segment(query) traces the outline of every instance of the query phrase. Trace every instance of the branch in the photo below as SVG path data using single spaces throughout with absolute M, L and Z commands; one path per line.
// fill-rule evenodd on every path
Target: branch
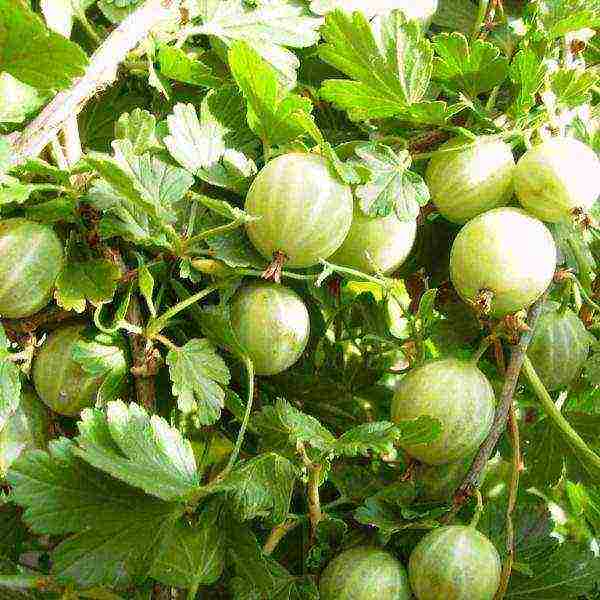
M 536 324 L 540 315 L 546 298 L 545 293 L 533 306 L 530 310 L 527 322 L 529 329 L 522 334 L 519 344 L 512 349 L 510 362 L 507 368 L 503 387 L 490 433 L 480 448 L 468 473 L 463 482 L 455 492 L 453 509 L 443 518 L 445 523 L 451 522 L 466 501 L 481 484 L 481 475 L 497 444 L 502 433 L 506 427 L 517 383 Z
M 315 540 L 317 527 L 323 518 L 320 500 L 319 487 L 321 483 L 321 478 L 323 467 L 321 464 L 313 463 L 307 453 L 303 443 L 298 443 L 298 451 L 308 472 L 308 482 L 307 487 L 309 511 L 309 516 L 311 527 L 311 544 Z
M 263 547 L 264 554 L 271 555 L 278 545 L 280 541 L 284 538 L 286 534 L 296 528 L 300 521 L 296 518 L 290 518 L 273 528 Z
M 507 590 L 515 560 L 516 550 L 514 531 L 513 514 L 516 506 L 519 484 L 520 472 L 522 468 L 522 461 L 520 443 L 520 436 L 515 406 L 513 401 L 510 406 L 509 419 L 509 428 L 512 444 L 512 469 L 509 494 L 506 515 L 506 543 L 507 555 L 503 565 L 500 584 L 495 596 L 493 600 L 502 600 Z
M 158 358 L 153 347 L 152 342 L 143 335 L 128 333 L 133 361 L 133 367 L 131 371 L 134 376 L 137 401 L 151 414 L 156 413 L 156 401 L 155 380 L 154 376 L 158 367 Z M 130 301 L 126 318 L 129 323 L 144 328 L 144 322 L 139 300 L 137 294 L 132 294 Z
M 14 163 L 19 164 L 32 157 L 36 157 L 52 140 L 63 126 L 83 109 L 84 105 L 100 91 L 115 81 L 118 67 L 130 51 L 146 38 L 150 31 L 167 19 L 172 18 L 181 0 L 148 0 L 144 4 L 121 23 L 106 39 L 93 55 L 84 76 L 76 81 L 72 87 L 57 94 L 34 121 L 29 124 L 14 144 Z

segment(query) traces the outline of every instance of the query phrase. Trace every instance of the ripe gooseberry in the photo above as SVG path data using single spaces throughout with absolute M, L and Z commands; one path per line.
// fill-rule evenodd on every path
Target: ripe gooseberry
M 344 551 L 330 562 L 322 573 L 319 584 L 320 600 L 409 600 L 411 596 L 406 571 L 400 562 L 393 556 L 384 550 L 373 547 L 361 546 Z
M 292 268 L 305 268 L 318 264 L 319 260 L 328 258 L 341 246 L 351 226 L 353 210 L 353 200 L 351 190 L 333 175 L 326 160 L 319 155 L 306 153 L 288 153 L 271 160 L 258 174 L 247 195 L 245 209 L 248 213 L 261 218 L 246 225 L 247 232 L 253 244 L 266 259 L 271 260 L 278 251 L 286 256 L 286 265 Z
M 44 307 L 50 300 L 55 283 L 62 266 L 63 256 L 63 247 L 61 241 L 50 226 L 19 218 L 12 218 L 0 222 L 0 315 L 9 318 L 22 318 L 32 315 Z
M 551 234 L 543 223 L 519 209 L 507 207 L 495 209 L 482 214 L 469 221 L 461 230 L 453 243 L 450 260 L 450 276 L 455 288 L 464 301 L 479 308 L 483 295 L 487 305 L 483 311 L 499 318 L 526 308 L 535 302 L 550 284 L 555 272 L 557 256 L 556 246 Z
M 430 191 L 432 200 L 441 214 L 451 222 L 462 224 L 479 214 L 491 209 L 505 205 L 510 201 L 514 190 L 513 180 L 515 168 L 515 161 L 510 146 L 501 140 L 483 136 L 473 142 L 461 137 L 453 139 L 441 146 L 440 151 L 449 150 L 435 155 L 429 163 L 426 173 L 426 181 Z
M 257 375 L 274 375 L 287 369 L 297 361 L 305 349 L 308 341 L 310 330 L 310 322 L 307 307 L 295 291 L 280 285 L 264 282 L 256 282 L 244 286 L 237 291 L 231 303 L 230 310 L 232 328 L 240 344 L 248 352 Z
M 470 526 L 446 526 L 432 531 L 423 538 L 412 552 L 409 562 L 409 577 L 412 590 L 418 600 L 439 600 L 443 599 L 462 600 L 492 600 L 500 583 L 501 563 L 497 550 L 488 538 Z
M 330 259 L 333 263 L 359 270 L 368 273 L 373 273 L 379 270 L 385 274 L 392 272 L 400 266 L 410 253 L 416 237 L 417 225 L 415 220 L 405 221 L 400 221 L 394 213 L 386 217 L 369 217 L 357 206 L 354 211 L 353 221 L 349 233 L 342 245 Z
M 35 359 L 33 366 L 33 379 L 35 388 L 41 399 L 50 409 L 59 414 L 67 416 L 77 416 L 83 408 L 92 407 L 96 402 L 99 390 L 106 378 L 106 374 L 99 375 L 85 370 L 73 357 L 74 347 L 81 341 L 94 342 L 110 348 L 112 356 L 111 363 L 125 371 L 127 367 L 127 353 L 122 341 L 102 334 L 89 332 L 85 324 L 76 324 L 61 327 L 49 335 Z
M 411 370 L 400 382 L 393 398 L 391 416 L 393 421 L 397 423 L 422 417 L 430 417 L 439 421 L 441 429 L 439 436 L 428 444 L 399 443 L 404 450 L 420 461 L 430 465 L 438 465 L 456 462 L 474 453 L 487 436 L 492 424 L 495 408 L 495 398 L 493 388 L 486 377 L 473 362 L 451 358 L 433 360 Z
M 559 137 L 549 139 L 527 151 L 518 162 L 515 177 L 515 190 L 520 203 L 529 213 L 546 222 L 558 222 L 566 220 L 577 210 L 588 212 L 600 194 L 600 160 L 592 149 L 580 141 L 570 138 Z

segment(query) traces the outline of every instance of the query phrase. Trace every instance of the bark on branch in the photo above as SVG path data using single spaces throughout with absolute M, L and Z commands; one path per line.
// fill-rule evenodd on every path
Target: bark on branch
M 506 428 L 514 393 L 527 351 L 532 338 L 535 327 L 540 315 L 546 298 L 546 293 L 530 309 L 527 322 L 528 330 L 523 333 L 518 344 L 513 347 L 509 364 L 506 370 L 505 380 L 490 433 L 480 448 L 465 479 L 456 491 L 452 510 L 443 518 L 446 523 L 451 521 L 466 501 L 480 485 L 481 474 L 496 447 L 501 435 Z
M 182 0 L 147 0 L 144 4 L 121 23 L 106 39 L 93 55 L 84 76 L 77 80 L 71 88 L 58 93 L 33 122 L 28 125 L 13 145 L 14 154 L 13 159 L 15 165 L 37 156 L 52 140 L 69 120 L 79 113 L 88 101 L 100 91 L 115 82 L 118 67 L 130 51 L 143 41 L 151 30 L 166 20 L 174 17 Z

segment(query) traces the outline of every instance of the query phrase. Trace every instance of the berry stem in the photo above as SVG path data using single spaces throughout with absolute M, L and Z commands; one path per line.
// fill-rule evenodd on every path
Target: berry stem
M 254 399 L 254 383 L 255 377 L 253 361 L 249 358 L 245 358 L 245 367 L 246 367 L 248 382 L 248 393 L 246 409 L 236 442 L 234 449 L 231 454 L 227 465 L 224 470 L 219 476 L 220 480 L 224 479 L 232 470 L 239 455 L 243 442 L 250 418 Z

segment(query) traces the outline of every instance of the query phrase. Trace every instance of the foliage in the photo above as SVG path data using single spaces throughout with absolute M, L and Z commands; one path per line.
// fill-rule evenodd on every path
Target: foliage
M 452 540 L 428 550 L 428 541 L 471 521 L 482 535 L 461 526 L 493 559 L 484 595 L 497 585 L 497 554 L 504 565 L 498 598 L 590 600 L 600 598 L 600 268 L 600 217 L 599 0 L 440 0 L 431 25 L 372 0 L 369 14 L 342 11 L 338 0 L 0 0 L 0 222 L 17 218 L 51 234 L 65 254 L 42 310 L 19 319 L 9 305 L 33 301 L 34 285 L 50 275 L 34 256 L 35 240 L 0 248 L 5 276 L 0 285 L 4 314 L 0 314 L 0 464 L 11 464 L 0 490 L 0 598 L 10 600 L 157 600 L 161 599 L 318 600 L 320 593 L 381 598 L 375 578 L 386 560 L 390 577 L 409 595 L 404 568 L 423 597 L 436 570 L 463 580 L 482 566 L 452 551 Z M 397 220 L 418 233 L 411 253 L 393 273 L 384 273 L 369 252 L 352 264 L 370 265 L 366 272 L 336 263 L 333 237 L 349 222 L 353 202 L 355 218 L 370 224 Z M 489 409 L 482 425 L 468 408 L 465 375 L 423 377 L 418 412 L 393 422 L 393 399 L 407 373 L 429 372 L 443 360 L 477 369 Z M 493 459 L 474 462 L 485 474 L 477 494 L 455 494 L 492 419 L 492 392 L 502 409 L 513 386 L 514 422 L 507 429 L 500 410 L 490 433 L 499 435 Z M 68 397 L 75 403 L 88 393 L 86 408 L 73 414 L 51 412 L 35 444 L 27 444 L 33 375 L 58 405 Z M 434 462 L 444 462 L 455 433 L 443 429 L 456 420 L 470 434 L 468 456 L 459 463 L 426 465 L 431 448 L 446 448 Z M 283 283 L 253 313 L 236 311 L 236 301 L 262 277 Z M 526 314 L 547 285 L 545 307 L 570 323 L 530 331 Z M 56 332 L 73 327 L 86 333 L 45 368 L 38 367 Z M 308 263 L 270 252 L 289 242 L 301 253 L 318 248 Z M 461 226 L 478 211 L 486 225 L 465 243 Z M 302 342 L 282 368 L 272 368 L 296 335 Z M 300 165 L 270 179 L 258 176 L 267 165 Z M 515 342 L 533 337 L 530 354 L 520 368 Z M 342 563 L 351 556 L 351 577 L 321 578 Z M 369 233 L 368 248 L 389 249 L 390 239 Z M 482 140 L 502 153 L 501 159 L 479 151 Z M 531 246 L 533 229 L 543 241 L 543 253 Z M 262 215 L 253 214 L 248 198 L 257 195 Z M 568 341 L 576 335 L 581 347 L 576 358 Z M 293 295 L 296 319 L 283 301 Z M 31 293 L 11 294 L 15 281 Z M 434 478 L 443 493 L 427 494 Z M 444 197 L 460 217 L 443 211 Z M 566 374 L 553 386 L 548 375 Z M 259 227 L 269 239 L 251 237 Z M 465 213 L 465 197 L 477 204 Z

